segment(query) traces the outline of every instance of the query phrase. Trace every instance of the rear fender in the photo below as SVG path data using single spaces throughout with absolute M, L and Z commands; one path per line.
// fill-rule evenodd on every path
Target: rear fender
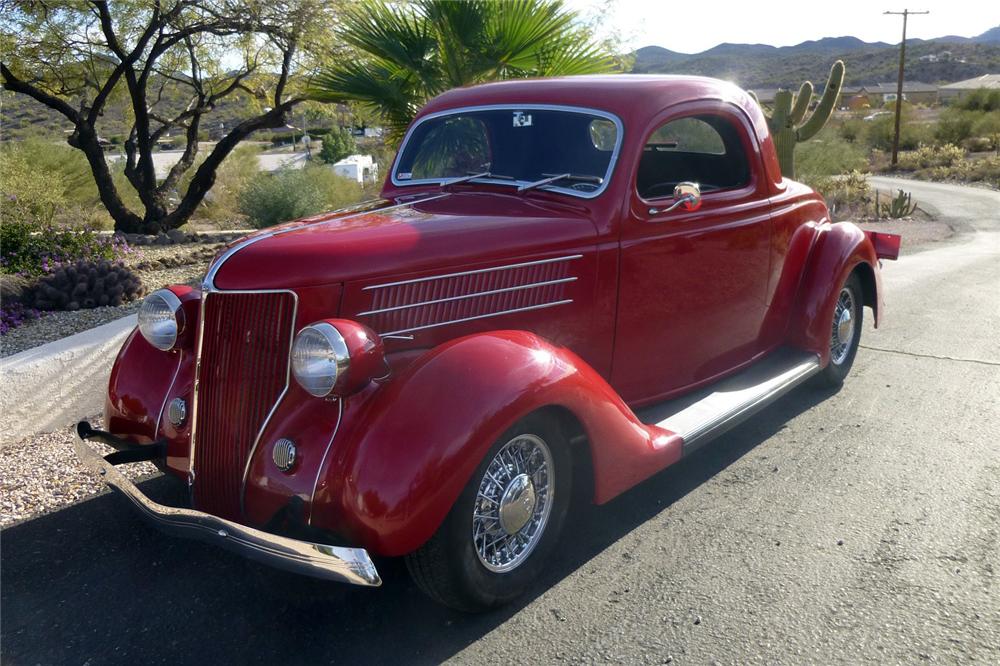
M 434 534 L 493 443 L 524 415 L 548 406 L 562 406 L 576 416 L 588 437 L 594 472 L 595 501 L 602 503 L 681 457 L 681 440 L 672 433 L 640 423 L 607 382 L 578 356 L 525 331 L 500 331 L 459 338 L 430 351 L 360 403 L 347 401 L 341 426 L 320 477 L 311 510 L 311 525 L 340 533 L 351 541 L 381 555 L 398 556 L 415 550 Z
M 840 287 L 853 271 L 858 271 L 862 282 L 864 303 L 872 308 L 876 327 L 880 325 L 883 310 L 881 280 L 875 248 L 868 235 L 853 223 L 821 224 L 817 229 L 817 236 L 808 260 L 805 273 L 799 287 L 789 331 L 789 342 L 794 346 L 819 354 L 823 365 L 828 363 L 830 356 L 829 342 L 831 322 Z

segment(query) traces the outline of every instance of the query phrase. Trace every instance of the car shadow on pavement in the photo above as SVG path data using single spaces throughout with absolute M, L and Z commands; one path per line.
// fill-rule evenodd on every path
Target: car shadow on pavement
M 561 544 L 534 591 L 511 606 L 483 615 L 466 615 L 436 605 L 421 594 L 408 577 L 401 559 L 376 562 L 385 583 L 379 589 L 364 589 L 301 578 L 271 570 L 205 544 L 168 537 L 145 524 L 122 499 L 108 493 L 6 529 L 0 538 L 3 649 L 6 663 L 198 662 L 203 663 L 261 662 L 282 663 L 436 663 L 448 658 L 502 623 L 635 528 L 660 513 L 782 429 L 789 420 L 829 397 L 831 392 L 805 389 L 795 392 L 697 453 L 603 506 L 581 506 L 570 516 Z M 142 484 L 144 491 L 158 498 L 183 493 L 174 480 L 159 476 Z

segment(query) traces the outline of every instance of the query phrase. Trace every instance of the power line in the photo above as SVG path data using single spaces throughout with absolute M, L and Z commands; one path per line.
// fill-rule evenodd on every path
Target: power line
M 928 11 L 912 11 L 905 9 L 901 12 L 885 11 L 883 15 L 901 15 L 903 19 L 902 41 L 900 47 L 900 59 L 899 64 L 895 110 L 894 132 L 891 163 L 893 167 L 897 166 L 902 104 L 903 102 L 903 90 L 905 59 L 906 35 L 907 20 L 909 15 L 925 15 L 931 13 Z

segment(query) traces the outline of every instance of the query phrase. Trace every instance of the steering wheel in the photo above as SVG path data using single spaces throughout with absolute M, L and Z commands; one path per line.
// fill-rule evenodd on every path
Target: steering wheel
M 645 188 L 642 194 L 644 198 L 655 198 L 667 196 L 672 196 L 675 188 L 678 182 L 674 181 L 675 182 L 666 182 L 656 183 Z

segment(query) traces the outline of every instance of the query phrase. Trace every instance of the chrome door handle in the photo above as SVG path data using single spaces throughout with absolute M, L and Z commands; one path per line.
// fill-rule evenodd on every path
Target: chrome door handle
M 670 212 L 685 204 L 694 204 L 696 200 L 695 195 L 685 195 L 674 202 L 673 204 L 666 208 L 656 208 L 652 207 L 648 209 L 648 214 L 653 215 Z

